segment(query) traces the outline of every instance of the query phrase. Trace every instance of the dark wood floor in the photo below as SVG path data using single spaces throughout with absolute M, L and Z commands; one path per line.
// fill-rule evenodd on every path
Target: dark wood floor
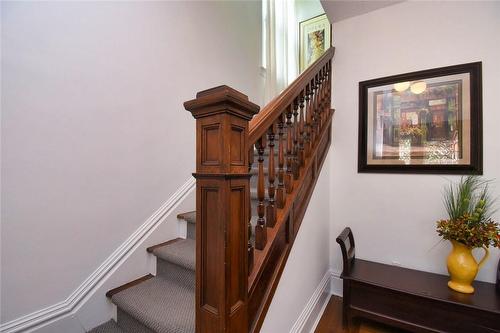
M 336 296 L 332 296 L 314 333 L 349 333 L 348 330 L 344 330 L 342 327 L 342 298 Z M 366 321 L 356 323 L 351 333 L 401 333 L 401 330 L 396 329 L 370 322 Z

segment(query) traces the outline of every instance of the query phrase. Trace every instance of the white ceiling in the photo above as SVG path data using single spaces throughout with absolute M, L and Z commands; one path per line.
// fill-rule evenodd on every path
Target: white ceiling
M 321 0 L 321 3 L 329 19 L 332 23 L 352 17 L 364 14 L 374 10 L 395 4 L 402 2 L 402 1 L 391 0 L 387 1 L 380 1 L 376 0 L 368 1 L 364 1 L 350 0 L 346 1 L 326 0 Z

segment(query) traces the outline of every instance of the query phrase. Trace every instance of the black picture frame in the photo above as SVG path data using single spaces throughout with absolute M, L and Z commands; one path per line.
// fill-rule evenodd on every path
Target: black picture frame
M 483 143 L 482 126 L 482 62 L 469 63 L 425 70 L 401 74 L 359 82 L 359 117 L 358 150 L 358 173 L 404 173 L 427 174 L 474 174 L 481 175 L 483 171 L 483 157 L 482 147 Z M 449 163 L 439 161 L 439 163 L 427 163 L 425 159 L 429 151 L 429 147 L 434 141 L 425 142 L 428 146 L 421 148 L 421 161 L 417 163 L 404 163 L 396 159 L 396 153 L 386 158 L 381 152 L 374 152 L 382 146 L 382 152 L 386 146 L 384 140 L 386 131 L 384 122 L 386 111 L 379 111 L 379 100 L 385 97 L 378 99 L 374 90 L 380 87 L 402 83 L 420 82 L 425 80 L 436 81 L 441 77 L 468 74 L 468 85 L 470 89 L 460 86 L 456 91 L 468 93 L 468 107 L 466 111 L 470 121 L 470 127 L 466 128 L 466 121 L 462 121 L 457 115 L 454 122 L 456 129 L 449 125 L 448 118 L 445 120 L 449 137 L 450 128 L 454 129 L 453 147 L 459 147 L 462 153 L 462 148 L 467 149 L 467 163 L 457 163 L 453 160 Z M 417 126 L 410 122 L 409 127 L 418 127 L 422 113 L 430 115 L 423 126 L 424 130 L 419 130 L 416 135 L 420 135 L 420 142 L 425 134 L 428 137 L 434 125 L 434 113 L 425 108 L 420 111 L 412 112 L 418 115 Z M 391 125 L 393 141 L 396 141 L 394 133 L 398 133 L 400 139 L 402 131 L 403 98 L 398 96 L 400 103 L 398 112 L 389 111 L 390 120 L 397 119 L 398 125 Z M 453 110 L 458 114 L 458 110 L 463 108 L 462 95 L 457 95 Z M 369 159 L 368 152 L 368 126 L 371 121 L 371 154 Z M 443 106 L 446 117 L 450 117 L 450 103 L 444 98 Z M 391 87 L 391 91 L 386 94 L 391 96 L 404 94 Z M 445 86 L 459 81 L 448 82 L 434 84 Z M 369 113 L 369 91 L 373 98 Z M 413 143 L 413 135 L 404 142 Z M 382 137 L 382 143 L 377 142 L 377 135 Z M 392 149 L 399 149 L 399 156 L 402 156 L 401 146 Z M 462 133 L 467 133 L 467 140 L 461 137 Z M 381 113 L 384 120 L 379 120 L 379 113 Z M 431 90 L 432 85 L 425 85 Z M 428 105 L 431 105 L 431 101 L 427 99 Z M 412 155 L 414 149 L 409 147 Z M 442 116 L 440 125 L 444 122 Z M 383 125 L 381 130 L 379 124 Z M 404 133 L 408 133 L 407 129 Z

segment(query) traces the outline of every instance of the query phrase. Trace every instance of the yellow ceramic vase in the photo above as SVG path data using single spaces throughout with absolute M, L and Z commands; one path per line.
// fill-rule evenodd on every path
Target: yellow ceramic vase
M 447 268 L 451 278 L 447 285 L 454 290 L 463 293 L 473 293 L 474 291 L 472 284 L 479 270 L 486 261 L 489 255 L 489 250 L 484 246 L 485 255 L 478 264 L 472 254 L 472 249 L 461 243 L 453 240 L 451 241 L 453 248 L 447 259 Z

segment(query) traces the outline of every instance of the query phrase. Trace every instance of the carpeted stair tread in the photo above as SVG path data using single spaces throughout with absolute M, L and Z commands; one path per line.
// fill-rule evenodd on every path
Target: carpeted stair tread
M 127 333 L 121 328 L 120 328 L 114 320 L 111 320 L 101 325 L 94 328 L 90 331 L 87 333 Z
M 278 137 L 276 134 L 276 138 L 274 142 L 275 144 L 274 151 L 274 155 L 278 156 L 279 150 L 278 151 L 278 146 L 279 142 L 277 138 Z M 269 156 L 270 154 L 270 150 L 266 143 L 266 148 L 264 151 L 263 157 L 264 156 Z M 258 154 L 258 150 L 254 147 L 254 155 L 256 161 Z M 286 154 L 286 135 L 284 135 L 283 139 L 284 143 L 285 152 Z
M 112 298 L 112 302 L 122 310 L 145 326 L 157 333 L 191 333 L 195 331 L 195 299 L 194 288 L 189 288 L 177 282 L 174 278 L 170 279 L 158 277 L 155 277 L 116 294 Z
M 258 164 L 254 164 L 250 170 L 250 174 L 253 176 L 257 176 L 259 172 L 259 169 Z M 264 166 L 263 171 L 264 171 L 264 175 L 267 176 L 269 173 L 269 168 L 266 166 Z M 275 176 L 277 179 L 277 176 L 279 169 L 277 165 L 275 168 Z
M 177 217 L 186 221 L 189 223 L 195 223 L 196 221 L 196 211 L 190 211 L 192 212 L 188 212 L 180 214 Z
M 193 271 L 195 270 L 195 253 L 196 243 L 194 239 L 188 239 L 182 239 L 166 245 L 154 249 L 153 252 L 154 255 L 161 259 Z

